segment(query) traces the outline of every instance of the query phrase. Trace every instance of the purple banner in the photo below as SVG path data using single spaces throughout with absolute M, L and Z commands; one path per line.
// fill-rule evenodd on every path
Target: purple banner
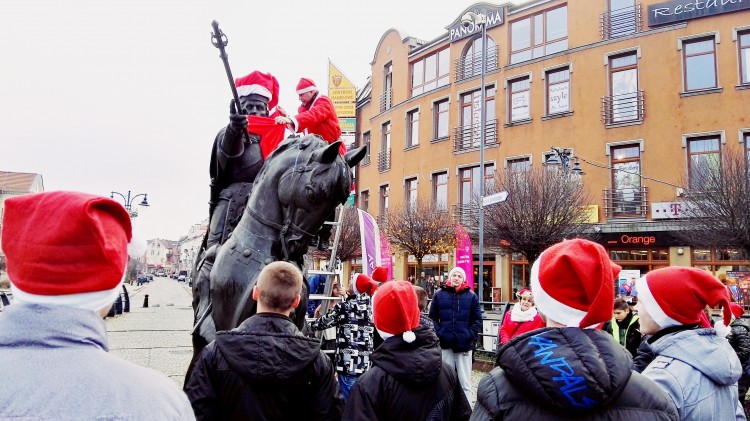
M 474 290 L 473 267 L 473 255 L 471 239 L 465 229 L 460 224 L 456 224 L 456 266 L 461 268 L 465 271 L 468 284 L 472 290 Z
M 375 267 L 380 264 L 381 258 L 380 254 L 381 250 L 379 229 L 375 220 L 370 214 L 357 208 L 361 236 L 362 266 L 362 271 L 365 275 L 370 276 Z
M 384 234 L 380 234 L 381 246 L 381 262 L 379 266 L 386 267 L 388 275 L 386 279 L 389 280 L 393 279 L 393 259 L 390 244 L 388 240 Z

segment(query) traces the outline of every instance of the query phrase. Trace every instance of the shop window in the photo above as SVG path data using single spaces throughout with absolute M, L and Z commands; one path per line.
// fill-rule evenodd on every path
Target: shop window
M 718 87 L 716 63 L 716 44 L 714 35 L 709 37 L 685 40 L 682 43 L 684 76 L 684 92 L 705 89 L 709 89 Z
M 511 22 L 511 44 L 510 63 L 513 64 L 565 50 L 568 48 L 568 30 L 567 5 L 549 10 L 521 19 Z
M 570 72 L 569 67 L 566 67 L 548 71 L 545 78 L 546 82 L 546 112 L 548 115 L 568 112 L 570 111 Z
M 747 310 L 750 305 L 750 263 L 744 250 L 736 248 L 718 248 L 714 249 L 704 248 L 693 248 L 692 259 L 692 266 L 698 268 L 705 270 L 716 276 L 729 287 L 734 300 L 741 303 Z

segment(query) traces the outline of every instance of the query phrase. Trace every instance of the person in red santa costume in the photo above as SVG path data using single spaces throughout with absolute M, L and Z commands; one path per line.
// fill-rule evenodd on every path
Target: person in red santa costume
M 326 96 L 321 94 L 313 81 L 308 78 L 301 78 L 295 89 L 301 102 L 297 115 L 293 117 L 287 116 L 285 111 L 279 107 L 280 115 L 275 118 L 276 123 L 287 125 L 289 129 L 295 133 L 316 134 L 330 144 L 338 140 L 341 135 L 341 130 L 338 117 L 335 111 L 332 101 Z M 342 155 L 346 153 L 346 148 L 342 142 L 339 151 Z
M 293 117 L 287 116 L 285 110 L 279 106 L 280 115 L 275 118 L 275 122 L 283 127 L 288 127 L 293 133 L 316 134 L 330 144 L 339 140 L 341 133 L 339 121 L 332 102 L 327 96 L 321 94 L 313 81 L 308 78 L 301 78 L 297 85 L 296 90 L 301 102 L 297 115 Z M 324 224 L 319 231 L 317 236 L 313 241 L 319 250 L 324 251 L 329 247 L 332 225 Z M 346 147 L 342 142 L 339 147 L 339 153 L 343 156 L 346 152 Z M 333 211 L 325 221 L 335 221 L 335 211 Z

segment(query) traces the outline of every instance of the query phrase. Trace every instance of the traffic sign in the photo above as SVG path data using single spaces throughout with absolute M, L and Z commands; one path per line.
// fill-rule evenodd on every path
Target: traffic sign
M 503 202 L 507 200 L 509 193 L 504 190 L 497 193 L 482 197 L 482 207 L 487 207 L 487 206 Z

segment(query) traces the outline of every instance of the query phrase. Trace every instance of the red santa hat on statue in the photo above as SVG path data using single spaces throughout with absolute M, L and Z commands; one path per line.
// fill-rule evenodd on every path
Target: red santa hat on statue
M 530 274 L 531 288 L 538 311 L 554 321 L 569 327 L 590 328 L 611 319 L 614 296 L 613 283 L 622 268 L 610 261 L 608 252 L 600 245 L 591 241 L 582 239 L 573 239 L 558 243 L 546 249 L 534 263 Z
M 372 279 L 366 275 L 362 274 L 358 274 L 356 278 L 355 282 L 353 286 L 353 291 L 357 294 L 367 293 L 367 294 L 372 296 L 379 285 Z
M 239 97 L 255 94 L 262 96 L 268 100 L 269 114 L 272 114 L 278 103 L 279 93 L 279 83 L 275 77 L 269 73 L 265 73 L 258 71 L 254 71 L 249 74 L 235 80 L 235 85 Z
M 2 248 L 7 258 L 7 269 L 14 297 L 17 302 L 67 306 L 97 311 L 113 304 L 118 293 L 128 259 L 127 247 L 131 237 L 131 222 L 128 212 L 118 203 L 108 198 L 81 193 L 57 191 L 17 196 L 6 200 L 2 230 Z
M 404 281 L 392 281 L 382 285 L 373 299 L 373 323 L 383 339 L 398 335 L 402 335 L 403 340 L 408 343 L 413 342 L 416 338 L 413 330 L 419 325 L 420 315 L 417 296 L 411 283 Z
M 654 321 L 662 328 L 699 323 L 701 314 L 707 305 L 713 307 L 721 305 L 723 309 L 724 325 L 729 326 L 732 315 L 729 296 L 726 288 L 716 277 L 701 269 L 689 267 L 668 267 L 654 270 L 635 282 L 639 301 Z
M 315 84 L 311 79 L 307 78 L 301 78 L 296 87 L 296 91 L 298 95 L 309 92 L 313 91 L 317 91 L 318 89 Z

